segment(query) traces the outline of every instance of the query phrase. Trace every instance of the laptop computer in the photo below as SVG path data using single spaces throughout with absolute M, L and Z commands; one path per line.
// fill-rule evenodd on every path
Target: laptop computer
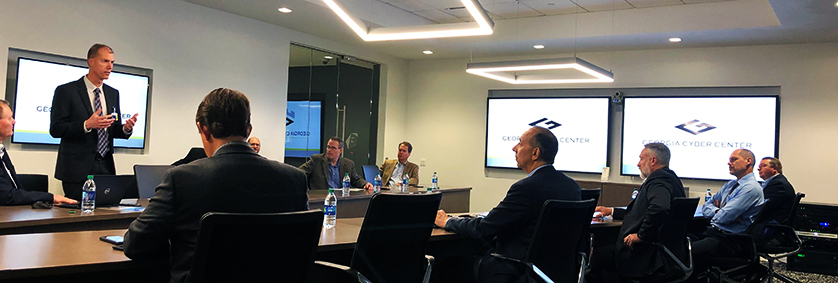
M 101 207 L 116 206 L 120 204 L 120 202 L 128 189 L 133 176 L 129 175 L 94 175 L 94 179 L 96 186 L 96 196 L 95 201 L 96 207 Z M 55 204 L 59 207 L 70 208 L 80 208 L 80 203 L 75 204 Z
M 137 181 L 139 198 L 144 199 L 151 198 L 154 194 L 156 188 L 163 180 L 164 175 L 167 170 L 173 167 L 169 165 L 134 165 L 134 171 Z

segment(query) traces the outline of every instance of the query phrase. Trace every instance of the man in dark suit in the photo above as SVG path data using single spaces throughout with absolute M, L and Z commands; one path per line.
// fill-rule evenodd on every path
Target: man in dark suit
M 76 203 L 78 202 L 60 195 L 54 195 L 47 192 L 29 191 L 23 190 L 20 186 L 20 182 L 17 177 L 16 171 L 8 154 L 2 142 L 13 135 L 13 125 L 16 123 L 12 112 L 8 104 L 5 100 L 0 100 L 0 158 L 2 158 L 2 169 L 0 173 L 0 205 L 14 205 L 31 204 L 38 201 L 60 203 Z
M 551 199 L 564 200 L 580 200 L 580 189 L 577 183 L 552 166 L 558 149 L 558 141 L 551 131 L 540 127 L 532 127 L 519 137 L 519 143 L 513 147 L 518 167 L 529 175 L 512 185 L 503 200 L 489 212 L 485 218 L 449 218 L 443 210 L 439 210 L 435 222 L 437 226 L 464 236 L 494 243 L 494 247 L 488 252 L 497 253 L 511 258 L 520 259 L 524 258 L 544 202 Z M 439 264 L 440 278 L 446 282 L 525 282 L 524 272 L 508 261 L 498 260 L 487 253 L 479 256 L 454 257 L 441 260 Z
M 66 197 L 81 200 L 81 187 L 87 175 L 115 175 L 115 167 L 113 157 L 113 138 L 129 138 L 138 115 L 136 113 L 122 125 L 119 96 L 117 90 L 103 83 L 110 75 L 114 62 L 113 50 L 104 44 L 94 44 L 87 53 L 89 73 L 78 80 L 57 87 L 54 94 L 51 111 L 50 133 L 52 137 L 61 139 L 55 170 L 55 178 L 61 180 Z
M 775 221 L 780 224 L 787 224 L 792 216 L 791 213 L 791 208 L 796 198 L 794 189 L 787 179 L 782 173 L 782 165 L 779 159 L 771 157 L 764 157 L 758 167 L 759 176 L 765 181 L 762 183 L 764 198 L 768 201 L 764 210 L 769 211 L 771 215 L 769 219 Z
M 372 189 L 372 184 L 369 183 L 356 172 L 354 163 L 351 159 L 340 157 L 344 149 L 344 143 L 342 139 L 338 137 L 331 137 L 327 144 L 327 150 L 325 154 L 314 154 L 307 162 L 300 166 L 300 169 L 304 171 L 308 178 L 308 184 L 310 189 L 343 188 L 342 181 L 346 173 L 350 175 L 350 186 L 358 188 Z
M 637 278 L 650 275 L 663 265 L 654 249 L 643 247 L 637 248 L 636 244 L 642 242 L 654 242 L 658 240 L 657 235 L 661 227 L 668 219 L 672 200 L 677 197 L 685 197 L 684 187 L 676 174 L 668 167 L 671 154 L 667 146 L 660 143 L 651 143 L 645 145 L 640 155 L 640 159 L 637 165 L 641 173 L 641 177 L 645 180 L 640 188 L 638 196 L 631 202 L 625 210 L 599 206 L 596 210 L 606 216 L 613 214 L 615 219 L 624 219 L 621 227 L 616 245 L 594 249 L 591 265 L 591 271 L 588 275 L 589 282 L 620 282 L 620 277 Z
M 301 211 L 309 209 L 305 175 L 297 168 L 275 161 L 269 160 L 255 153 L 245 141 L 251 130 L 250 117 L 250 104 L 246 96 L 238 91 L 221 88 L 213 91 L 206 96 L 198 108 L 196 122 L 207 157 L 168 170 L 146 209 L 130 226 L 124 237 L 124 253 L 129 258 L 139 260 L 170 258 L 171 272 L 170 282 L 186 282 L 191 265 L 201 216 L 208 212 L 266 213 Z

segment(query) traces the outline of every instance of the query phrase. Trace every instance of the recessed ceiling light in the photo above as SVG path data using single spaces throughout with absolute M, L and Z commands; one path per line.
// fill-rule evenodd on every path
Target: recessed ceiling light
M 673 43 L 677 43 L 682 41 L 681 38 L 675 37 L 671 38 L 668 40 Z
M 532 46 L 536 49 L 544 49 L 545 47 L 544 45 L 539 44 Z
M 279 12 L 286 13 L 291 13 L 292 11 L 291 9 L 284 7 L 282 7 L 278 9 Z
M 429 50 L 424 50 L 423 53 L 427 55 L 429 55 L 433 54 L 433 51 Z
M 333 59 L 333 57 L 331 56 L 326 55 L 325 57 L 324 55 L 324 59 Z

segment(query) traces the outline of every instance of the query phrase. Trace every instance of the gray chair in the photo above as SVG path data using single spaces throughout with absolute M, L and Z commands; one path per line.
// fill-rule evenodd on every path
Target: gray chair
M 768 262 L 768 281 L 773 283 L 773 278 L 777 278 L 781 281 L 788 283 L 797 283 L 798 281 L 785 275 L 775 272 L 774 267 L 774 261 L 780 258 L 783 258 L 796 253 L 802 248 L 802 242 L 797 235 L 793 228 L 793 222 L 796 215 L 796 211 L 802 198 L 805 197 L 805 193 L 797 193 L 789 215 L 789 219 L 787 225 L 766 223 L 762 237 L 757 242 L 757 250 L 760 257 L 765 258 Z

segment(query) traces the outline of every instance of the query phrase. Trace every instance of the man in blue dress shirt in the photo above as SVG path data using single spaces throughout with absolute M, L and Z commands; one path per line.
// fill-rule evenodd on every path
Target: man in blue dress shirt
M 702 206 L 702 212 L 705 218 L 709 218 L 711 226 L 705 231 L 699 240 L 692 243 L 692 251 L 696 269 L 693 276 L 706 270 L 712 257 L 719 257 L 734 256 L 744 249 L 728 238 L 728 233 L 743 233 L 753 221 L 764 200 L 762 188 L 756 180 L 754 174 L 755 157 L 751 151 L 746 149 L 737 149 L 731 154 L 728 162 L 730 174 L 736 176 L 736 180 L 729 181 L 709 200 Z

